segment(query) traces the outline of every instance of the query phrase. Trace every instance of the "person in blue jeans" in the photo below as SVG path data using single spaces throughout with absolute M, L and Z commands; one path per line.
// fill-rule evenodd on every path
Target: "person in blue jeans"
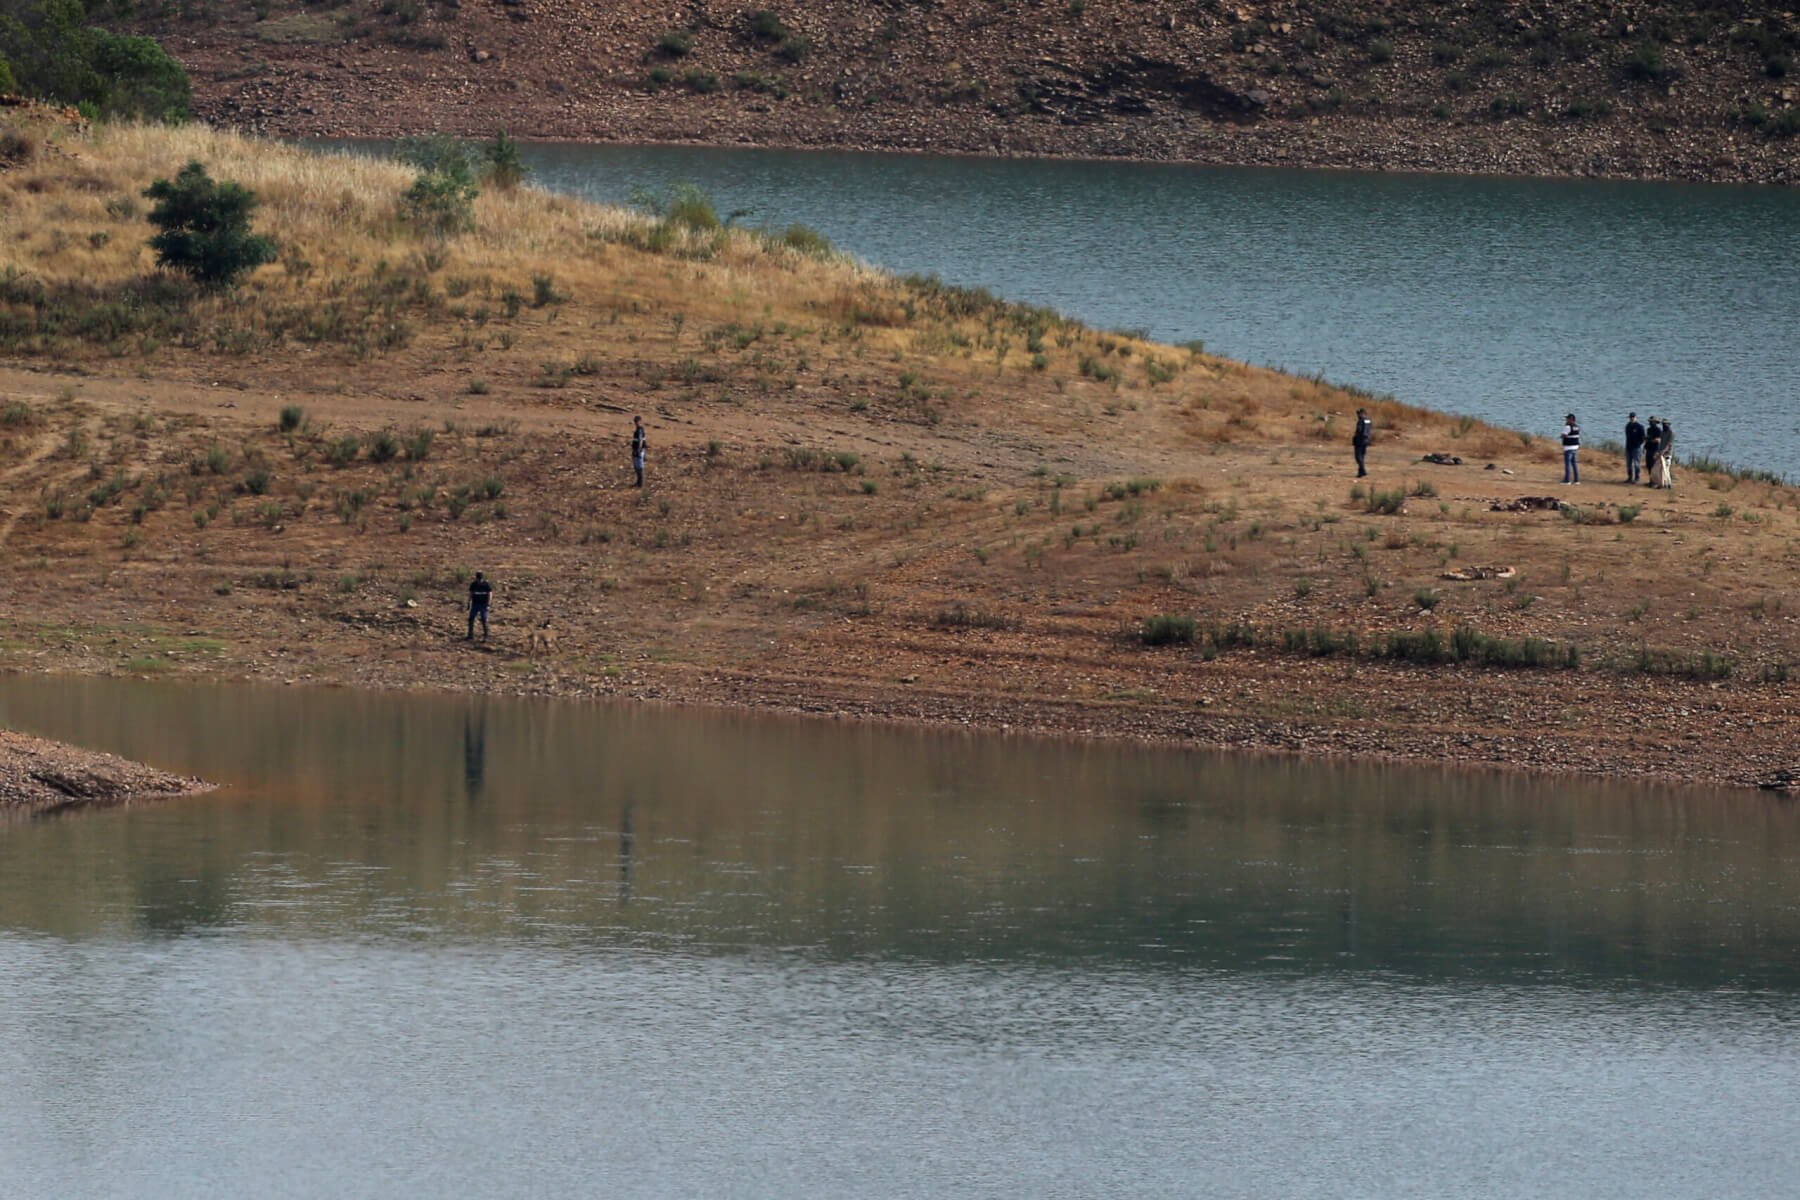
M 1580 445 L 1580 431 L 1573 413 L 1567 415 L 1565 425 L 1561 435 L 1564 459 L 1564 484 L 1579 485 L 1579 473 L 1577 457 Z
M 469 587 L 468 630 L 465 640 L 473 640 L 475 623 L 479 619 L 482 629 L 482 641 L 486 641 L 488 637 L 488 613 L 492 590 L 492 584 L 485 580 L 484 573 L 477 571 Z
M 634 416 L 634 426 L 631 439 L 631 459 L 635 474 L 634 487 L 644 487 L 644 475 L 647 446 L 647 436 L 640 417 Z

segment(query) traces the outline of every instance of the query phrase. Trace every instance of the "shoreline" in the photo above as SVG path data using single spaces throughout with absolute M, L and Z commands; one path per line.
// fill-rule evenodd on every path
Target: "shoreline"
M 1197 703 L 1146 703 L 1142 696 L 1097 702 L 984 688 L 985 665 L 924 687 L 854 676 L 740 671 L 699 664 L 644 664 L 617 683 L 553 673 L 527 681 L 508 677 L 521 654 L 511 643 L 520 633 L 495 627 L 507 643 L 463 648 L 449 631 L 441 651 L 391 656 L 374 672 L 348 660 L 314 661 L 300 674 L 254 667 L 138 674 L 76 664 L 35 672 L 5 667 L 5 673 L 153 679 L 193 686 L 228 685 L 309 687 L 445 696 L 497 695 L 517 699 L 657 706 L 841 723 L 1271 757 L 1314 763 L 1378 763 L 1427 769 L 1498 772 L 1545 782 L 1577 778 L 1700 788 L 1772 791 L 1789 800 L 1785 775 L 1800 763 L 1792 747 L 1799 729 L 1778 686 L 1679 680 L 1630 681 L 1589 670 L 1542 676 L 1472 667 L 1294 660 L 1251 652 L 1259 661 L 1196 661 L 1194 656 L 1138 651 L 1163 671 L 1203 673 L 1212 696 Z M 1335 717 L 1316 711 L 1319 695 L 1334 696 L 1327 708 L 1356 705 L 1358 715 Z M 1546 709 L 1545 687 L 1561 688 L 1556 711 Z M 1572 706 L 1591 718 L 1576 727 L 1567 718 Z M 461 654 L 464 669 L 431 660 Z M 190 780 L 197 792 L 215 786 Z
M 1800 151 L 1785 155 L 1782 147 L 1747 146 L 1747 160 L 1720 167 L 1677 154 L 1646 160 L 1621 146 L 1590 151 L 1584 165 L 1575 163 L 1576 148 L 1523 133 L 1487 128 L 1464 129 L 1447 138 L 1437 129 L 1431 145 L 1420 145 L 1402 123 L 1362 122 L 1370 127 L 1361 133 L 1334 128 L 1323 138 L 1278 122 L 1255 126 L 1208 126 L 1194 139 L 1136 129 L 1143 141 L 1110 141 L 1126 131 L 1111 130 L 1056 134 L 1034 128 L 1020 131 L 1009 125 L 921 138 L 878 127 L 859 130 L 764 128 L 757 122 L 733 132 L 728 115 L 723 122 L 638 123 L 615 116 L 578 129 L 557 122 L 503 121 L 499 125 L 520 141 L 556 145 L 650 146 L 693 149 L 929 156 L 961 159 L 1150 165 L 1582 182 L 1651 183 L 1789 188 L 1800 185 Z M 300 121 L 242 120 L 228 110 L 202 109 L 202 120 L 251 135 L 284 139 L 394 140 L 437 133 L 477 140 L 492 136 L 492 123 L 450 120 L 442 124 L 394 123 L 377 119 L 311 118 Z

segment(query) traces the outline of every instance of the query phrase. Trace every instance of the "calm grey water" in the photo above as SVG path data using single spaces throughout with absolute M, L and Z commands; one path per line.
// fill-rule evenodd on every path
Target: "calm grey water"
M 617 204 L 688 181 L 711 193 L 721 214 L 747 209 L 749 225 L 809 224 L 860 257 L 900 272 L 928 273 L 1057 309 L 1101 328 L 1143 328 L 1162 341 L 1202 340 L 1212 352 L 1391 393 L 1408 402 L 1549 434 L 1572 408 L 1593 436 L 1621 437 L 1627 410 L 1674 417 L 1687 454 L 1703 452 L 1800 477 L 1800 189 L 1488 178 L 810 152 L 531 144 L 524 150 L 540 184 Z
M 0 1196 L 926 1197 L 1793 1196 L 1800 1178 L 1800 814 L 1756 795 L 1623 789 L 1380 768 L 1332 769 L 1185 754 L 568 704 L 18 678 L 0 680 L 0 721 L 220 779 L 224 792 L 161 805 L 0 823 Z

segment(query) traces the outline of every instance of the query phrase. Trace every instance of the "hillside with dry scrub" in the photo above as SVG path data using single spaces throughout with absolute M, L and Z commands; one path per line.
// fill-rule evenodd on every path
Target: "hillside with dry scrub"
M 1518 0 L 1476 0 L 1455 5 L 1340 1 L 962 0 L 865 4 L 836 0 L 734 5 L 617 6 L 578 0 L 382 0 L 299 5 L 281 0 L 191 0 L 130 22 L 157 37 L 191 72 L 196 112 L 213 123 L 286 136 L 492 135 L 498 126 L 528 138 L 1145 158 L 1180 161 L 1524 174 L 1794 182 L 1800 120 L 1800 19 L 1754 4 L 1601 0 L 1545 5 Z
M 15 588 L 0 622 L 0 665 L 13 670 L 204 676 L 671 700 L 1316 753 L 1355 753 L 1745 782 L 1792 764 L 1799 493 L 1753 472 L 1680 468 L 1674 491 L 1625 487 L 1617 461 L 1590 448 L 1582 489 L 1559 488 L 1559 451 L 1538 438 L 1081 324 L 980 292 L 885 275 L 838 256 L 808 231 L 721 228 L 701 197 L 675 197 L 657 214 L 606 209 L 525 188 L 482 190 L 470 233 L 423 237 L 400 216 L 412 171 L 392 163 L 323 157 L 197 127 L 79 129 L 42 122 L 8 127 L 14 150 L 0 187 L 0 542 Z M 231 291 L 204 291 L 154 269 L 142 190 L 193 160 L 254 190 L 279 256 Z M 475 569 L 496 583 L 492 638 L 466 643 L 462 600 Z M 1377 420 L 1369 481 L 1354 480 L 1347 437 L 1359 405 Z M 650 429 L 648 487 L 632 488 L 626 445 L 633 413 Z

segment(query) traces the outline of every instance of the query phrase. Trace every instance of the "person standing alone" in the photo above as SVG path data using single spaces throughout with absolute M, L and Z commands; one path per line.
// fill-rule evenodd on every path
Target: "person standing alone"
M 491 584 L 485 580 L 483 573 L 477 571 L 469 587 L 468 628 L 465 640 L 472 640 L 475 623 L 479 618 L 482 628 L 482 641 L 486 641 L 488 637 L 488 613 L 492 590 Z
M 1640 483 L 1644 450 L 1645 436 L 1645 428 L 1638 420 L 1634 411 L 1628 415 L 1624 439 L 1626 462 L 1628 475 L 1627 484 Z
M 1580 432 L 1573 413 L 1567 415 L 1565 425 L 1561 435 L 1564 461 L 1564 484 L 1579 485 L 1578 453 L 1580 445 Z
M 631 458 L 636 477 L 634 486 L 641 488 L 644 484 L 644 475 L 647 445 L 647 436 L 640 417 L 634 415 L 634 426 L 631 439 Z
M 1352 441 L 1358 477 L 1367 476 L 1366 463 L 1366 454 L 1372 437 L 1372 422 L 1367 415 L 1366 410 L 1358 408 L 1357 419 Z

